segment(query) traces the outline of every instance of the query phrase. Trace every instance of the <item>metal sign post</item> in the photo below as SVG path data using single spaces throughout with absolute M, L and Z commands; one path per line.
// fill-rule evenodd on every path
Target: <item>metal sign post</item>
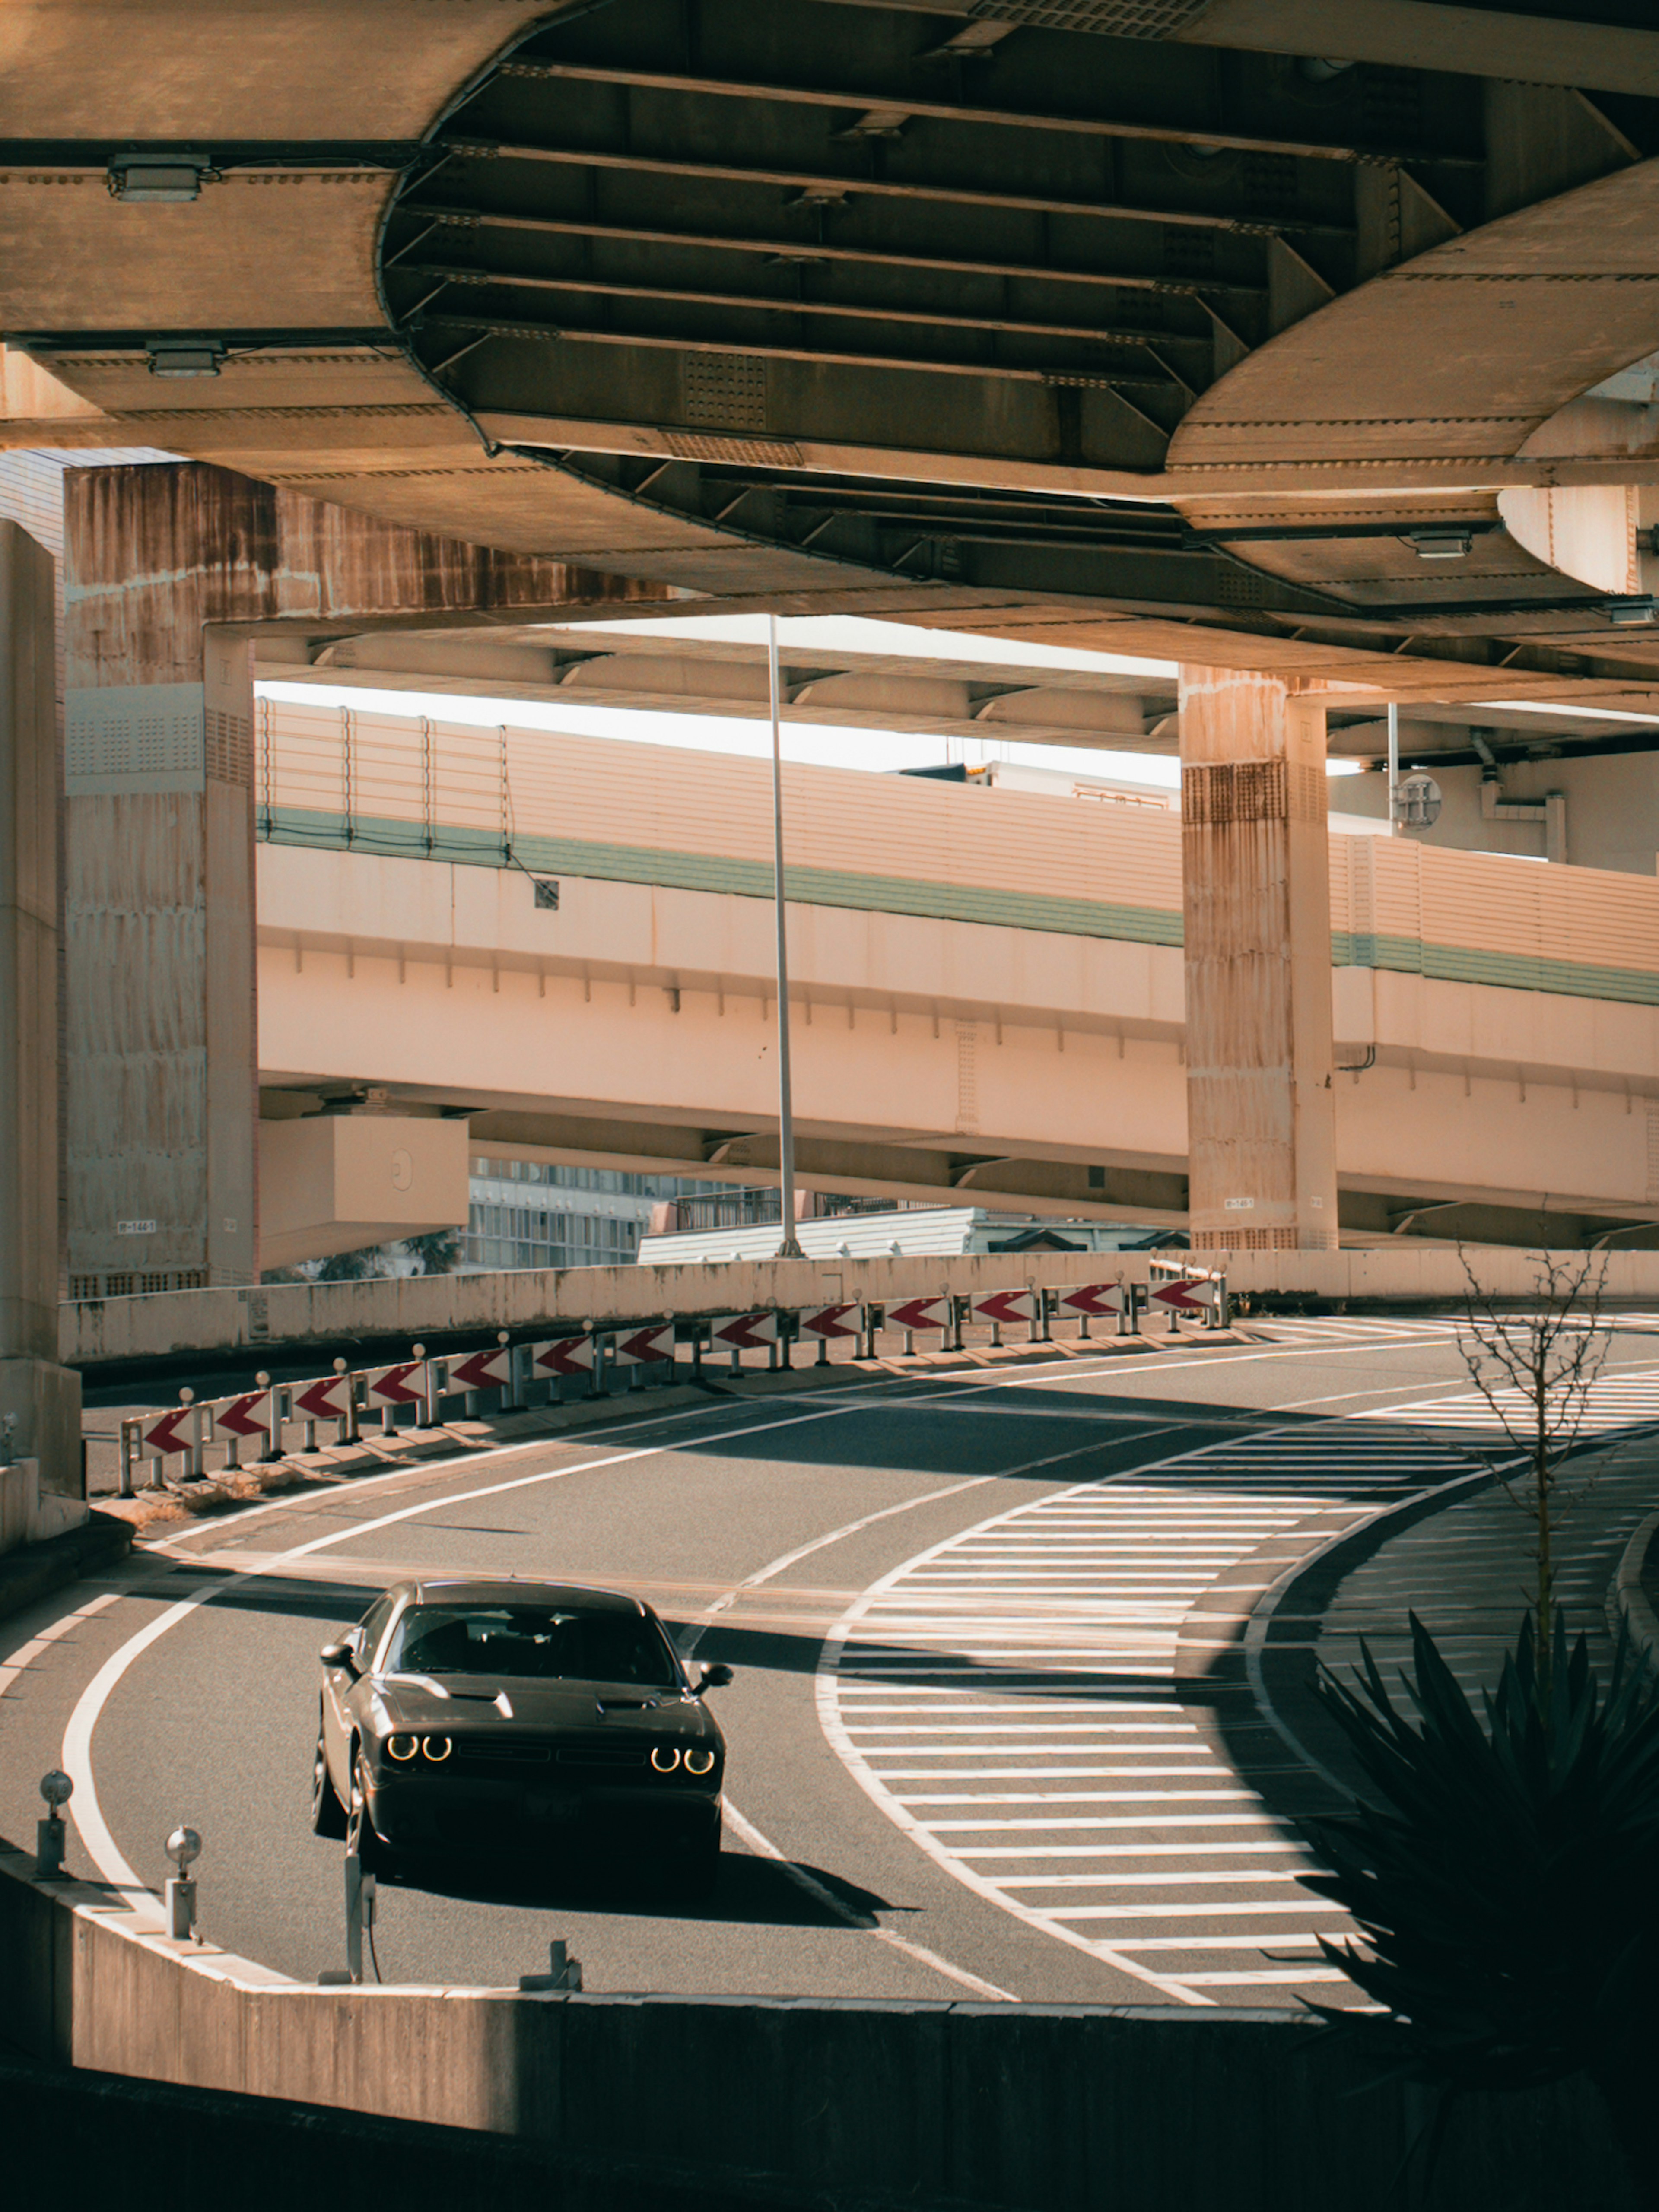
M 804 1255 L 796 1236 L 795 1216 L 794 1136 L 793 1121 L 781 756 L 781 681 L 775 615 L 768 617 L 768 658 L 772 744 L 775 879 L 775 957 L 778 1019 L 781 1237 L 775 1257 L 800 1259 Z

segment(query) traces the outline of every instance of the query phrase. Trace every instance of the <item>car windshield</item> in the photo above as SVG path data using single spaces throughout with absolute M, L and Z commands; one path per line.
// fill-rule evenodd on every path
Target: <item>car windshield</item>
M 621 1612 L 576 1611 L 532 1603 L 485 1606 L 418 1606 L 407 1610 L 397 1626 L 384 1665 L 387 1673 L 592 1680 L 669 1688 L 678 1686 L 672 1655 L 660 1628 L 652 1620 Z

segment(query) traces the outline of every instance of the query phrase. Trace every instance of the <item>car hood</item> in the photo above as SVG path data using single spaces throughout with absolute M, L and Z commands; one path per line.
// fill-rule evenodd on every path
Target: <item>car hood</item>
M 452 1731 L 507 1724 L 532 1731 L 559 1731 L 600 1727 L 648 1726 L 654 1734 L 719 1735 L 712 1717 L 699 1701 L 675 1689 L 646 1690 L 636 1686 L 563 1682 L 470 1675 L 427 1676 L 390 1674 L 373 1678 L 372 1694 L 391 1729 Z

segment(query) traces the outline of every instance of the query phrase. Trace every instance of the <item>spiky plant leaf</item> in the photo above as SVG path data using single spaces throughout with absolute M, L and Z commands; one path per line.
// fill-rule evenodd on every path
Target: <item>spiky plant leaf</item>
M 1633 2047 L 1659 2048 L 1651 1997 L 1659 1936 L 1659 1684 L 1619 1651 L 1605 1695 L 1597 1685 L 1583 1636 L 1570 1649 L 1558 1613 L 1550 1666 L 1541 1669 L 1530 1619 L 1504 1662 L 1497 1691 L 1473 1707 L 1420 1619 L 1411 1616 L 1413 1664 L 1398 1701 L 1367 1647 L 1353 1686 L 1325 1674 L 1317 1694 L 1346 1738 L 1365 1784 L 1352 1811 L 1304 1824 L 1329 1870 L 1309 1886 L 1348 1908 L 1364 1942 L 1322 1946 L 1380 2008 L 1380 2015 L 1314 2008 L 1370 2042 L 1386 2067 L 1451 2088 L 1517 2089 L 1629 2061 Z

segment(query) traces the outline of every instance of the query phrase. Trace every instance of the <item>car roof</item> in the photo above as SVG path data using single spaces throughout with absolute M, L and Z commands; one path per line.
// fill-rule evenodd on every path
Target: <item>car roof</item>
M 390 1595 L 424 1604 L 493 1606 L 516 1604 L 544 1605 L 570 1611 L 648 1615 L 651 1609 L 632 1595 L 603 1589 L 526 1578 L 487 1579 L 430 1577 L 399 1584 Z

